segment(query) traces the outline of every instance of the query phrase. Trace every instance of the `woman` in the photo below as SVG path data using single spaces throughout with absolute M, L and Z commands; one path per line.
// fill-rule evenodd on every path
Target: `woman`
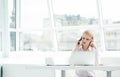
M 92 32 L 88 30 L 87 30 L 85 31 L 84 31 L 81 38 L 80 39 L 79 41 L 78 39 L 75 49 L 74 48 L 73 53 L 76 52 L 81 52 L 79 51 L 86 52 L 95 52 L 95 65 L 98 65 L 98 53 L 96 49 L 96 47 L 94 43 L 94 37 Z M 76 70 L 76 75 L 79 77 L 96 77 L 94 72 L 93 71 L 81 70 Z

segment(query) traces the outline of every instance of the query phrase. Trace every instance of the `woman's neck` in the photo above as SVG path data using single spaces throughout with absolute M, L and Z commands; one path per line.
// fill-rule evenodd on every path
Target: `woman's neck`
M 83 51 L 87 51 L 88 50 L 88 46 L 82 46 Z

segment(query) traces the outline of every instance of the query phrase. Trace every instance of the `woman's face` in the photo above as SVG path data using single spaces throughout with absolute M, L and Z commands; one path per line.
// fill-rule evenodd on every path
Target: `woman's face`
M 85 34 L 83 34 L 82 37 L 82 45 L 84 46 L 88 46 L 92 40 L 92 37 L 89 36 Z

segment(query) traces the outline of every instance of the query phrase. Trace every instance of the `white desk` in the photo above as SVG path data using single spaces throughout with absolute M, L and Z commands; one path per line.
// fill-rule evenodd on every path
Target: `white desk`
M 111 77 L 112 70 L 113 71 L 115 71 L 120 70 L 120 66 L 47 66 L 33 65 L 26 65 L 26 68 L 29 69 L 48 69 L 61 70 L 61 76 L 64 77 L 65 77 L 65 71 L 67 70 L 74 69 L 87 70 L 97 70 L 106 71 L 106 77 Z

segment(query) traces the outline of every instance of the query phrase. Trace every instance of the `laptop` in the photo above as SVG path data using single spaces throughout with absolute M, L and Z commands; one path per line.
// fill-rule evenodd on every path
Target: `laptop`
M 69 60 L 70 65 L 81 65 L 79 66 L 83 65 L 86 66 L 91 65 L 95 65 L 95 53 L 96 52 L 92 51 L 87 52 L 83 51 L 78 52 L 80 51 L 77 52 L 77 51 L 73 52 L 72 53 Z

